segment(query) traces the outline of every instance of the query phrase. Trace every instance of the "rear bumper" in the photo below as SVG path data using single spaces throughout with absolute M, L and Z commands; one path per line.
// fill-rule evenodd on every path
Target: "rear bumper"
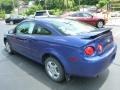
M 71 74 L 70 75 L 80 76 L 89 77 L 94 77 L 98 75 L 99 73 L 103 71 L 111 64 L 115 57 L 116 53 L 117 46 L 115 44 L 114 47 L 110 48 L 112 49 L 108 51 L 110 52 L 107 52 L 103 55 L 90 58 L 85 58 L 82 60 L 76 61 L 78 62 L 71 63 L 69 68 L 72 70 L 68 70 L 71 72 L 67 72 Z

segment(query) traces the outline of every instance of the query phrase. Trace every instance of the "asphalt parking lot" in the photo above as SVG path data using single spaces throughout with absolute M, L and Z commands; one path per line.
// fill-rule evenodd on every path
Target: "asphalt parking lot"
M 10 29 L 16 26 L 12 25 L 7 25 L 2 21 L 0 21 L 0 90 L 120 90 L 120 26 L 118 25 L 109 25 L 109 24 L 105 27 L 109 27 L 113 28 L 112 31 L 113 31 L 114 39 L 118 47 L 117 54 L 115 59 L 111 66 L 108 69 L 101 73 L 99 77 L 97 78 L 89 78 L 77 77 L 73 77 L 71 81 L 62 83 L 57 83 L 53 82 L 50 78 L 48 78 L 42 66 L 34 62 L 29 59 L 17 54 L 13 55 L 10 55 L 5 51 L 3 41 L 3 35 Z

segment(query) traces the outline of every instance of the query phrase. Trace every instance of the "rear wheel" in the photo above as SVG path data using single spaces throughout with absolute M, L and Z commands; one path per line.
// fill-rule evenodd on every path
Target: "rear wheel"
M 56 58 L 52 57 L 48 57 L 47 59 L 46 57 L 45 64 L 45 68 L 46 72 L 51 79 L 57 82 L 60 82 L 64 80 L 65 79 L 65 75 L 64 70 L 62 66 L 58 61 Z
M 104 22 L 101 20 L 98 21 L 96 26 L 99 28 L 102 28 L 104 26 Z
M 10 21 L 10 24 L 13 25 L 14 23 L 14 21 Z

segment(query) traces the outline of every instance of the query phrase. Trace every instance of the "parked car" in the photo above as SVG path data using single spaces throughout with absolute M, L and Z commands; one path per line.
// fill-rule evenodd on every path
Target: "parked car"
M 41 17 L 39 18 L 44 17 L 56 17 L 56 16 L 52 14 L 54 13 L 50 10 L 42 10 L 35 12 L 34 17 L 34 18 L 38 18 Z
M 62 18 L 66 18 L 75 20 L 87 23 L 88 24 L 95 26 L 99 28 L 101 28 L 106 24 L 106 20 L 104 18 L 97 16 L 95 16 L 89 13 L 85 12 L 75 12 L 68 14 Z
M 14 24 L 19 23 L 24 20 L 26 19 L 22 16 L 17 15 L 15 16 L 10 16 L 10 17 L 5 19 L 6 24 L 7 23 Z
M 53 80 L 57 82 L 59 82 L 65 80 L 65 77 L 69 78 L 68 77 L 73 75 L 77 76 L 92 77 L 96 77 L 100 73 L 106 69 L 113 61 L 115 57 L 116 53 L 116 44 L 114 43 L 112 33 L 110 29 L 105 29 L 103 28 L 100 30 L 92 26 L 86 25 L 86 24 L 71 20 L 66 19 L 54 18 L 43 18 L 45 19 L 40 18 L 42 19 L 26 20 L 17 25 L 14 29 L 9 31 L 4 37 L 4 43 L 6 47 L 7 52 L 11 54 L 15 52 L 17 52 L 35 61 L 44 65 L 46 71 L 49 77 Z

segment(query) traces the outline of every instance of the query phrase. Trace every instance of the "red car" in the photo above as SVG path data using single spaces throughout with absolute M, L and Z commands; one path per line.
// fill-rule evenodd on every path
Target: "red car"
M 61 16 L 64 18 L 66 18 L 76 20 L 87 23 L 88 24 L 95 26 L 99 28 L 101 28 L 105 25 L 106 21 L 104 18 L 96 16 L 94 16 L 88 13 L 84 12 L 76 12 L 72 13 L 69 13 Z

